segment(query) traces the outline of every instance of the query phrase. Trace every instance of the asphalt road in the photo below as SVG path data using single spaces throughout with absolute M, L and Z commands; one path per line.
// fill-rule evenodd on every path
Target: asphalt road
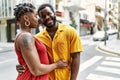
M 15 67 L 17 63 L 17 59 L 15 53 L 13 51 L 10 51 L 6 52 L 0 53 L 0 80 L 16 80 L 17 72 L 16 73 L 16 68 Z

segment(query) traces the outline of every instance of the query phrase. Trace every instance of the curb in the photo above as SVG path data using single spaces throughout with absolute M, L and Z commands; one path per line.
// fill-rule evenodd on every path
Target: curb
M 111 50 L 105 46 L 100 45 L 96 46 L 99 47 L 97 48 L 105 52 L 106 52 L 120 56 L 120 53 L 115 50 Z

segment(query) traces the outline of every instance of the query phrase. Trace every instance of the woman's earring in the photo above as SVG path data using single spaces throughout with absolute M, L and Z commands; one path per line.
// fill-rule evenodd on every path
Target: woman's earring
M 25 24 L 25 26 L 30 26 L 30 21 L 26 21 Z

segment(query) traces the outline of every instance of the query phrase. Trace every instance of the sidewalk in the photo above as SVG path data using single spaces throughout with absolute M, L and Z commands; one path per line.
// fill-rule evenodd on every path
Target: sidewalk
M 0 42 L 0 53 L 12 51 L 14 48 L 14 43 L 13 42 L 9 43 L 5 42 Z
M 105 47 L 104 42 L 99 44 L 98 47 L 100 49 L 107 52 L 114 54 L 120 55 L 120 40 L 119 40 L 115 38 L 115 39 L 110 40 L 106 41 L 106 45 Z
M 120 56 L 120 40 L 115 38 L 111 39 L 113 40 L 107 40 L 106 42 L 106 47 L 104 43 L 105 43 L 104 41 L 99 44 L 98 43 L 98 48 L 103 51 L 110 53 L 115 54 Z M 86 39 L 91 37 L 91 35 L 87 36 L 80 37 L 85 39 L 86 37 Z

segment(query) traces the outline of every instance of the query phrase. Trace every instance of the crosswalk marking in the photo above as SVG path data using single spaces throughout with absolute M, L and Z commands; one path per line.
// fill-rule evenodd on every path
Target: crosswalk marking
M 120 75 L 120 69 L 107 67 L 99 66 L 94 70 L 99 71 L 101 71 L 111 73 Z
M 120 67 L 120 62 L 116 62 L 108 61 L 104 61 L 100 64 L 104 65 L 116 67 Z
M 101 59 L 102 59 L 102 56 L 94 56 L 94 57 L 85 62 L 80 65 L 80 71 L 78 72 L 81 72 L 88 68 L 89 67 L 94 64 Z
M 118 77 L 107 75 L 103 75 L 103 73 L 107 73 L 115 75 L 120 75 L 120 58 L 116 57 L 107 57 L 103 60 L 105 61 L 102 61 L 100 65 L 96 67 L 94 71 L 96 72 L 94 73 L 90 73 L 86 78 L 86 80 L 120 80 L 120 77 Z M 97 72 L 100 72 L 102 74 L 97 74 Z
M 91 74 L 85 79 L 92 80 L 120 80 L 120 78 L 115 78 L 108 76 L 99 75 L 95 74 Z
M 90 73 L 86 78 L 86 80 L 120 80 L 120 77 L 117 77 L 108 75 L 106 73 L 116 75 L 120 75 L 120 58 L 116 57 L 106 57 L 101 63 L 101 64 L 94 69 L 95 73 Z M 97 63 L 95 62 L 101 61 L 99 60 L 103 59 L 103 56 L 95 56 L 93 57 L 80 65 L 80 68 L 79 73 L 80 73 L 88 68 L 93 65 Z M 96 73 L 98 72 L 102 74 L 100 74 Z M 106 75 L 103 75 L 105 72 Z M 79 74 L 78 75 L 79 77 Z
M 116 61 L 120 61 L 120 58 L 112 57 L 106 57 L 105 60 L 109 60 Z

